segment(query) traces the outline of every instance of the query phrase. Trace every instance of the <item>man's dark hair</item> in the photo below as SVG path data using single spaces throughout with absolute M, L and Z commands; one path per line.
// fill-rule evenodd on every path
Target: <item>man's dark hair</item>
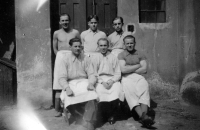
M 119 16 L 118 16 L 114 18 L 112 22 L 113 22 L 118 19 L 120 19 L 121 23 L 124 24 L 123 22 L 123 18 Z
M 135 37 L 132 35 L 128 35 L 124 37 L 123 40 L 125 43 L 125 39 L 133 39 L 135 44 L 136 42 Z
M 107 38 L 100 38 L 97 43 L 99 47 L 99 41 L 106 41 L 107 43 L 108 48 L 109 46 L 109 42 Z
M 99 19 L 97 15 L 90 15 L 89 17 L 88 15 L 87 22 L 88 22 L 92 19 L 94 18 L 94 20 L 95 18 L 98 23 Z
M 69 14 L 65 13 L 63 14 L 61 14 L 60 17 L 64 16 L 68 16 L 70 22 L 71 20 L 71 18 Z
M 78 38 L 73 38 L 69 41 L 69 45 L 72 46 L 74 42 L 80 42 L 82 44 L 81 40 Z

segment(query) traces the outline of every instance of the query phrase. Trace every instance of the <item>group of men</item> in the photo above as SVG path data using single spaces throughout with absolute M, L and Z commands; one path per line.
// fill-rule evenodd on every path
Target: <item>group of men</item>
M 147 114 L 150 104 L 149 87 L 147 82 L 141 74 L 146 73 L 147 65 L 145 56 L 139 51 L 134 48 L 136 43 L 135 38 L 131 33 L 123 31 L 123 17 L 116 17 L 113 21 L 114 32 L 107 37 L 105 33 L 101 31 L 97 28 L 99 19 L 97 15 L 91 15 L 87 18 L 89 29 L 79 34 L 79 31 L 71 28 L 70 25 L 71 20 L 69 14 L 64 14 L 60 16 L 60 24 L 62 28 L 54 32 L 53 39 L 53 49 L 56 56 L 54 72 L 54 81 L 53 88 L 56 92 L 55 97 L 55 104 L 58 108 L 55 110 L 59 111 L 60 101 L 62 101 L 64 105 L 64 109 L 67 109 L 71 114 L 70 118 L 73 118 L 76 122 L 81 122 L 81 129 L 95 130 L 95 122 L 107 121 L 111 124 L 115 123 L 117 115 L 119 112 L 120 102 L 126 100 L 131 111 L 136 111 L 139 117 L 139 122 L 143 124 L 146 127 L 150 127 L 154 122 Z M 59 112 L 58 116 L 62 115 Z

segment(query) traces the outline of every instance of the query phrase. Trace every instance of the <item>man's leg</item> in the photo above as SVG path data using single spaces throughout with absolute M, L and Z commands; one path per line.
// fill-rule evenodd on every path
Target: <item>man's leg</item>
M 62 111 L 63 111 L 61 107 L 61 102 L 60 97 L 61 91 L 60 90 L 56 90 L 55 99 L 55 110 L 57 111 L 57 115 L 56 113 L 55 117 L 61 117 L 62 115 Z
M 118 118 L 119 108 L 119 102 L 120 104 L 119 99 L 117 99 L 115 100 L 110 102 L 111 109 L 110 107 L 111 112 L 110 119 L 109 117 L 108 121 L 110 124 L 114 124 L 116 120 L 117 116 Z
M 87 127 L 88 130 L 94 130 L 94 124 L 97 119 L 97 102 L 94 100 L 90 100 L 92 101 L 88 101 L 85 105 L 85 111 L 83 117 L 83 118 L 85 122 L 84 127 Z
M 67 108 L 71 115 L 70 119 L 73 121 L 78 121 L 82 119 L 82 115 L 80 111 L 78 109 L 80 106 L 80 104 L 73 104 L 75 105 L 71 105 L 67 107 Z
M 97 125 L 101 125 L 106 122 L 107 122 L 107 121 L 110 116 L 109 114 L 111 113 L 111 106 L 110 102 L 99 102 L 98 105 L 98 109 L 97 120 L 97 122 L 98 120 Z
M 148 127 L 146 128 L 152 127 L 150 126 L 154 124 L 154 122 L 147 114 L 148 106 L 144 104 L 139 104 L 141 105 L 137 106 L 134 108 L 139 117 L 139 122 L 143 124 L 143 126 Z
M 147 114 L 148 108 L 149 107 L 145 104 L 141 104 L 141 108 L 142 112 L 145 112 L 143 113 Z
M 132 111 L 135 110 L 139 117 L 139 118 L 143 116 L 142 115 L 143 112 L 140 105 L 137 106 L 132 109 Z

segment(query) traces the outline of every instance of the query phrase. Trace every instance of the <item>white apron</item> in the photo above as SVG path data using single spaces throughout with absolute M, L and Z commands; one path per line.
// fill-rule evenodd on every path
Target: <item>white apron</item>
M 124 101 L 124 94 L 122 90 L 122 86 L 121 86 L 120 82 L 115 82 L 112 87 L 108 90 L 101 84 L 99 82 L 96 87 L 96 91 L 99 97 L 99 102 L 108 102 L 118 99 L 122 101 Z M 101 76 L 101 79 L 105 82 L 106 82 L 113 77 L 103 76 Z
M 147 82 L 144 77 L 138 74 L 134 73 L 133 74 L 125 75 L 127 76 L 122 76 L 122 81 L 121 81 L 123 88 L 124 94 L 125 92 L 125 97 L 130 108 L 132 111 L 132 108 L 140 104 L 140 103 L 148 105 L 150 108 L 150 101 L 149 90 L 149 86 Z
M 70 105 L 71 105 L 84 102 L 97 99 L 98 97 L 96 92 L 94 91 L 88 91 L 87 88 L 89 81 L 88 83 L 88 79 L 76 79 L 78 80 L 73 80 L 68 82 L 69 84 L 70 89 L 72 90 L 74 95 L 72 96 L 67 96 L 66 91 L 62 91 L 60 96 L 61 100 L 64 104 L 65 108 Z

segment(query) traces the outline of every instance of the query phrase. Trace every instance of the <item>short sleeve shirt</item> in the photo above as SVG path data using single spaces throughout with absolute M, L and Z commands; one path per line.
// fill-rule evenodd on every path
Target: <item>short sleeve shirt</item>
M 81 37 L 83 44 L 85 53 L 86 52 L 94 52 L 98 51 L 98 47 L 97 42 L 100 38 L 106 38 L 106 34 L 103 32 L 99 30 L 98 30 L 95 32 L 94 32 L 90 29 L 87 30 L 81 33 Z
M 132 65 L 139 64 L 141 60 L 145 60 L 146 59 L 145 55 L 141 52 L 137 50 L 136 50 L 132 53 L 131 53 L 126 50 L 122 52 L 118 55 L 118 59 L 120 60 L 124 60 L 126 63 L 126 65 Z
M 108 36 L 108 39 L 110 43 L 110 45 L 109 45 L 112 50 L 115 49 L 124 49 L 125 48 L 124 45 L 123 38 L 127 36 L 128 35 L 133 35 L 129 32 L 122 32 L 121 34 L 117 34 L 116 30 L 115 32 L 114 32 Z

